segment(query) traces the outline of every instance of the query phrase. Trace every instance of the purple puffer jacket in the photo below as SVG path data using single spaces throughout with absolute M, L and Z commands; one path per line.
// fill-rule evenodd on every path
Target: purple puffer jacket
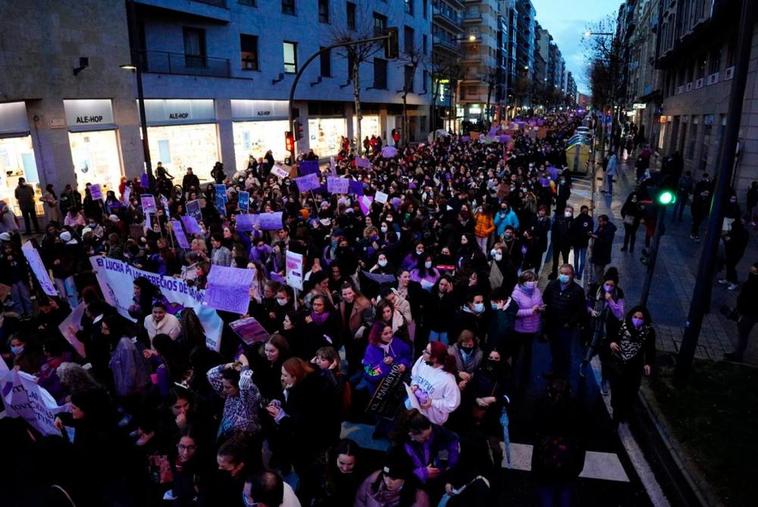
M 527 293 L 520 284 L 513 289 L 512 297 L 517 303 L 519 308 L 515 322 L 514 331 L 521 333 L 529 334 L 539 331 L 541 315 L 540 313 L 533 313 L 533 306 L 543 304 L 542 294 L 539 288 L 535 288 L 531 294 Z

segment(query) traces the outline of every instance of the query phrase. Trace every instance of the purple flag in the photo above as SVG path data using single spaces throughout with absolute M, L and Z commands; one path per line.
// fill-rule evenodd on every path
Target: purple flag
M 238 232 L 245 232 L 254 231 L 254 225 L 258 223 L 258 214 L 240 214 L 236 216 L 236 225 L 235 227 Z
M 302 160 L 299 165 L 299 172 L 301 175 L 318 174 L 319 172 L 319 165 L 317 160 Z
M 355 195 L 362 196 L 364 193 L 363 186 L 362 182 L 350 180 L 349 183 L 349 187 L 348 192 Z
M 361 210 L 364 215 L 368 215 L 371 209 L 371 206 L 373 202 L 374 198 L 373 196 L 367 196 L 363 195 L 358 198 L 358 202 Z

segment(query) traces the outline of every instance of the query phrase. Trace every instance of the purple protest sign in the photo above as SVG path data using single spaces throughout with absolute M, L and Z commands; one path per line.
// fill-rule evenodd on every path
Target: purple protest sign
M 398 155 L 398 149 L 392 146 L 386 146 L 382 148 L 381 153 L 382 158 L 392 158 Z
M 253 231 L 255 226 L 258 222 L 258 214 L 240 214 L 236 216 L 236 225 L 235 227 L 237 232 L 248 232 Z
M 102 192 L 101 188 L 99 184 L 92 184 L 89 188 L 91 198 L 94 200 L 102 200 Z
M 267 341 L 270 335 L 260 323 L 254 317 L 247 317 L 249 318 L 240 319 L 229 323 L 229 327 L 236 333 L 245 344 L 250 345 L 254 343 L 261 343 Z
M 153 213 L 153 214 L 157 212 L 157 207 L 154 195 L 148 194 L 142 194 L 140 198 L 142 208 L 144 213 Z
M 347 194 L 349 189 L 349 180 L 345 178 L 330 176 L 327 179 L 327 189 L 329 193 L 334 194 Z
M 248 312 L 249 297 L 241 297 L 241 293 L 246 295 L 253 281 L 254 272 L 251 270 L 217 265 L 213 265 L 208 276 L 203 304 L 215 309 L 241 314 Z
M 295 178 L 295 182 L 297 186 L 300 193 L 302 193 L 319 188 L 321 184 L 318 176 L 315 172 L 307 175 Z
M 275 212 L 271 213 L 262 213 L 258 215 L 258 222 L 262 230 L 277 230 L 282 228 L 282 212 Z
M 358 202 L 361 210 L 364 215 L 368 215 L 371 209 L 372 204 L 375 197 L 369 196 L 364 196 L 366 195 L 358 197 Z
M 350 180 L 349 183 L 349 187 L 348 192 L 355 195 L 362 196 L 364 193 L 363 184 L 361 183 L 363 182 Z
M 299 165 L 299 172 L 301 175 L 318 174 L 319 172 L 319 165 L 317 160 L 302 160 Z
M 471 137 L 467 135 L 463 136 L 461 136 L 460 139 L 463 142 L 469 142 L 471 139 Z
M 171 225 L 173 232 L 177 242 L 181 248 L 185 249 L 189 249 L 190 245 L 184 232 L 182 228 L 182 224 L 178 221 L 172 220 Z
M 356 157 L 355 160 L 355 164 L 357 168 L 363 168 L 370 169 L 371 167 L 371 163 L 368 159 L 360 157 Z
M 202 213 L 199 200 L 195 199 L 186 203 L 186 214 L 193 217 L 198 221 L 202 219 Z
M 194 217 L 190 216 L 182 216 L 180 218 L 183 225 L 186 230 L 189 234 L 203 234 L 203 232 L 197 221 Z

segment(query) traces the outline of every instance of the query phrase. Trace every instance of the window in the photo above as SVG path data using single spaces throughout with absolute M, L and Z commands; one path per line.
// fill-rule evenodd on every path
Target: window
M 283 43 L 283 50 L 284 72 L 287 73 L 297 73 L 297 45 L 295 42 L 285 41 Z
M 295 0 L 282 0 L 282 13 L 291 15 L 295 15 Z
M 415 46 L 414 39 L 414 29 L 405 25 L 404 30 L 404 49 L 405 53 L 410 54 L 414 53 Z
M 331 77 L 331 51 L 327 50 L 320 54 L 320 75 L 323 77 Z
M 329 24 L 329 0 L 318 0 L 318 12 L 319 22 Z
M 259 70 L 258 49 L 258 37 L 252 35 L 240 34 L 241 64 L 241 70 L 252 70 L 256 71 Z
M 414 92 L 414 81 L 415 69 L 413 65 L 406 65 L 404 69 L 404 90 L 408 92 Z
M 428 38 L 427 34 L 423 34 L 422 39 L 422 44 L 423 54 L 426 55 L 428 54 Z
M 404 0 L 405 8 L 405 12 L 411 14 L 409 15 L 413 15 L 414 11 L 414 9 L 413 0 Z
M 184 27 L 183 30 L 184 42 L 185 64 L 188 67 L 206 67 L 206 61 L 205 30 L 196 28 Z
M 256 0 L 238 0 L 239 5 L 256 6 Z
M 422 0 L 422 6 L 423 18 L 426 19 L 427 19 L 428 15 L 428 0 Z
M 693 123 L 690 134 L 687 153 L 687 160 L 693 160 L 695 155 L 695 149 L 697 141 L 698 129 L 698 123 Z
M 346 2 L 346 10 L 347 26 L 349 30 L 356 30 L 356 4 L 352 2 Z
M 387 27 L 387 17 L 376 12 L 373 14 L 374 24 L 374 35 L 384 35 L 386 31 Z
M 718 47 L 712 51 L 709 60 L 709 74 L 713 74 L 720 71 L 721 62 L 722 48 Z
M 374 58 L 374 79 L 373 88 L 378 89 L 387 89 L 387 61 L 379 58 Z
M 427 84 L 429 81 L 429 75 L 428 71 L 424 70 L 423 73 L 422 91 L 425 93 L 427 92 Z

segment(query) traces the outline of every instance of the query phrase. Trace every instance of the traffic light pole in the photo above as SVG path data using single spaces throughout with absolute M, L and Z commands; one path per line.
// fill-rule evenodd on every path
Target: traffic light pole
M 291 86 L 288 101 L 288 117 L 289 131 L 294 137 L 294 124 L 293 105 L 295 92 L 300 79 L 310 63 L 324 53 L 336 48 L 345 47 L 389 40 L 390 34 L 386 35 L 353 41 L 349 41 L 335 44 L 322 48 L 310 56 L 298 70 Z M 290 153 L 291 164 L 295 163 L 295 144 L 293 141 Z
M 712 202 L 705 240 L 698 267 L 695 286 L 678 356 L 675 372 L 675 381 L 680 385 L 684 384 L 690 374 L 704 315 L 710 304 L 709 294 L 713 279 L 716 256 L 720 240 L 725 208 L 725 201 L 728 197 L 732 176 L 742 114 L 744 96 L 748 74 L 756 1 L 752 0 L 742 0 L 741 7 L 735 70 L 730 93 L 727 120 L 719 161 L 719 172 L 716 179 L 716 187 Z
M 660 204 L 656 204 L 657 208 L 656 219 L 656 227 L 650 252 L 647 266 L 647 270 L 642 289 L 639 304 L 640 306 L 647 307 L 647 303 L 654 274 L 657 257 L 661 238 L 663 234 L 664 224 L 664 217 L 667 206 Z

